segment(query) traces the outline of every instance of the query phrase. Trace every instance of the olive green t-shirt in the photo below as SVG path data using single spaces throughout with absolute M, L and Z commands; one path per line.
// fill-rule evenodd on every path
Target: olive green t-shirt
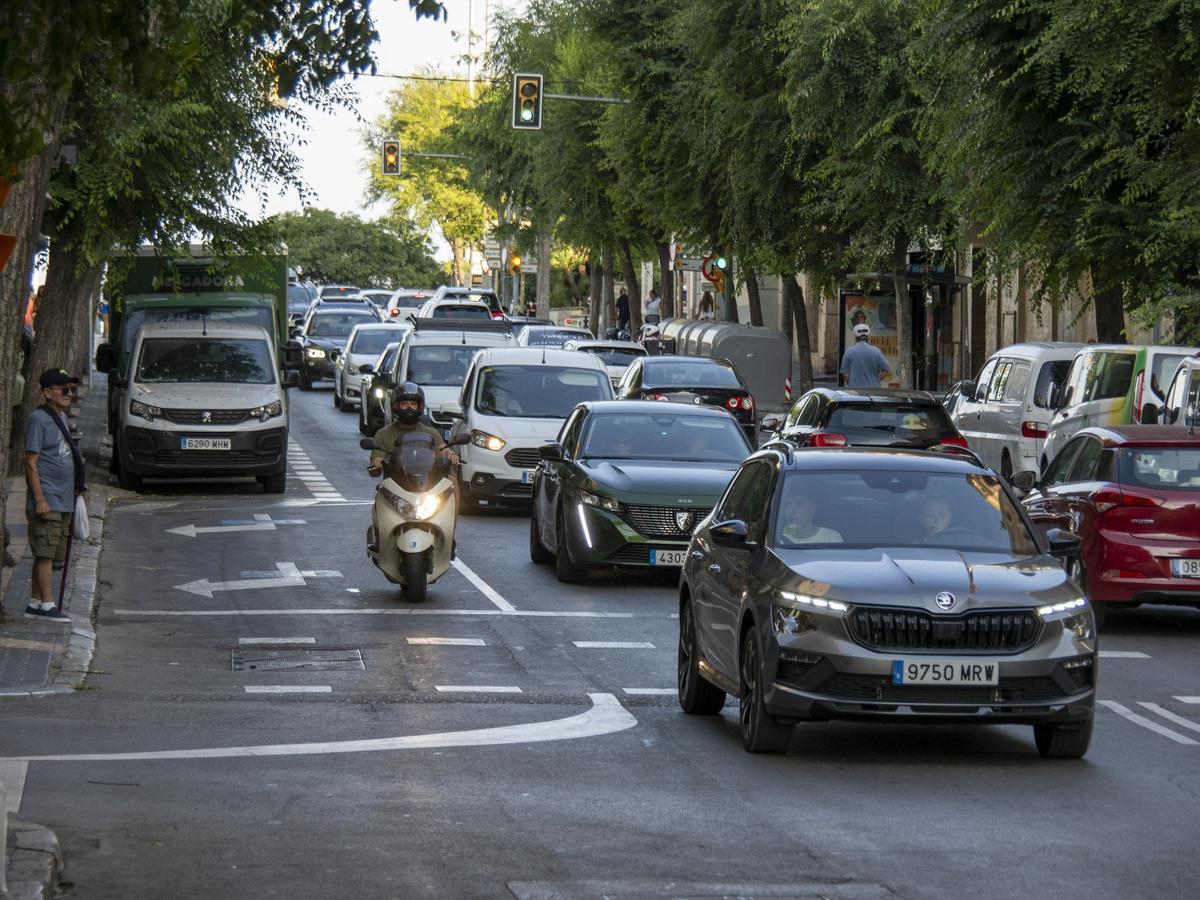
M 425 433 L 432 435 L 434 448 L 439 450 L 446 446 L 445 441 L 440 430 L 421 422 L 411 425 L 405 425 L 398 422 L 394 422 L 375 433 L 375 439 L 378 448 L 370 453 L 372 460 L 383 460 L 387 458 L 398 441 L 406 434 Z

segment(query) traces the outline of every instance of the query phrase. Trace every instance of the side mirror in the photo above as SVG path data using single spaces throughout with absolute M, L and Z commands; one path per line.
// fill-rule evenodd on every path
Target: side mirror
M 283 376 L 283 387 L 286 389 L 298 386 L 300 382 L 300 372 L 293 370 L 287 370 Z
M 1023 493 L 1027 493 L 1035 488 L 1037 483 L 1037 476 L 1033 471 L 1027 470 L 1023 470 L 1013 474 L 1010 480 L 1010 484 L 1015 488 Z
M 967 397 L 973 397 L 976 387 L 974 380 L 963 380 L 960 384 L 959 391 L 960 396 Z
M 367 450 L 374 450 L 379 449 L 378 445 L 373 437 L 364 437 L 360 439 L 359 444 L 360 448 Z
M 288 329 L 288 333 L 289 337 L 294 338 L 298 337 L 301 333 L 301 326 L 297 324 L 292 326 Z
M 375 370 L 373 365 L 369 363 L 365 363 L 359 366 L 359 374 L 365 375 L 374 374 Z
M 759 427 L 764 431 L 777 432 L 783 422 L 782 418 L 776 415 L 767 415 L 762 420 Z
M 447 443 L 451 446 L 463 446 L 472 442 L 471 435 L 463 433 L 452 437 Z
M 101 343 L 97 349 L 95 362 L 97 371 L 106 374 L 110 372 L 113 367 L 114 359 L 114 355 L 112 347 L 109 343 Z
M 718 523 L 710 527 L 709 531 L 715 543 L 721 546 L 732 547 L 741 547 L 749 549 L 751 542 L 747 541 L 748 531 L 748 524 L 744 521 L 735 519 Z
M 539 458 L 543 460 L 554 462 L 563 460 L 563 449 L 560 444 L 552 442 L 541 446 L 538 449 Z
M 438 412 L 444 417 L 455 420 L 464 420 L 465 418 L 462 408 L 458 403 L 452 401 L 444 403 L 438 408 Z
M 1049 543 L 1051 556 L 1057 558 L 1069 558 L 1078 554 L 1081 548 L 1081 538 L 1076 534 L 1057 528 L 1051 528 L 1046 533 L 1046 537 Z
M 1158 424 L 1159 420 L 1159 411 L 1158 407 L 1155 403 L 1148 401 L 1143 405 L 1140 418 L 1141 424 L 1148 425 Z
M 336 348 L 332 348 L 328 353 L 330 360 L 337 360 L 341 355 L 341 351 Z

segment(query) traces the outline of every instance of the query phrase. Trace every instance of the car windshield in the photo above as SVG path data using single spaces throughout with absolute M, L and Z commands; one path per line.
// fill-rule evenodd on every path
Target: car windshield
M 576 405 L 584 401 L 612 399 L 611 384 L 606 373 L 588 369 L 535 365 L 518 365 L 488 366 L 480 370 L 475 401 L 476 411 L 493 416 L 565 419 Z
M 525 340 L 528 346 L 545 347 L 560 347 L 568 341 L 572 340 L 587 339 L 592 336 L 576 330 L 548 328 L 541 328 L 531 327 L 526 330 Z
M 1121 483 L 1132 487 L 1145 488 L 1155 491 L 1200 491 L 1200 447 L 1161 446 L 1157 447 L 1128 447 L 1120 449 L 1118 456 L 1118 476 Z
M 788 473 L 782 484 L 775 519 L 773 546 L 784 549 L 835 545 L 855 549 L 889 547 L 933 547 L 963 551 L 994 552 L 1022 558 L 1038 554 L 1037 546 L 1018 510 L 994 474 L 950 474 L 886 469 L 862 471 L 809 471 Z
M 456 345 L 436 345 L 414 346 L 409 354 L 407 379 L 423 386 L 461 386 L 465 378 L 467 369 L 476 352 L 482 348 L 478 346 Z
M 831 412 L 827 429 L 844 434 L 854 443 L 890 443 L 916 439 L 953 436 L 956 432 L 944 408 L 939 405 L 917 405 L 906 403 L 847 403 L 836 406 Z
M 266 341 L 253 339 L 153 338 L 145 340 L 142 344 L 136 371 L 136 381 L 143 383 L 226 383 L 271 384 L 275 380 L 270 349 Z
M 343 338 L 348 337 L 355 326 L 368 322 L 377 320 L 368 315 L 357 315 L 345 312 L 332 312 L 328 313 L 318 313 L 310 322 L 307 334 L 313 337 L 324 337 Z
M 608 413 L 591 415 L 583 440 L 580 456 L 584 458 L 629 459 L 664 461 L 732 463 L 740 462 L 750 454 L 751 448 L 738 424 L 729 416 L 659 413 Z
M 471 303 L 473 304 L 462 304 L 442 305 L 435 308 L 432 315 L 433 319 L 491 319 L 491 314 L 488 308 L 481 304 Z
M 732 368 L 713 363 L 670 361 L 646 365 L 643 376 L 643 386 L 665 388 L 673 387 L 690 388 L 739 388 L 740 384 Z
M 646 354 L 642 348 L 616 348 L 594 347 L 578 348 L 582 351 L 598 356 L 606 366 L 628 366 L 637 358 Z
M 1065 383 L 1071 366 L 1071 360 L 1057 360 L 1043 363 L 1039 371 L 1035 387 L 1033 402 L 1037 407 L 1045 409 L 1051 408 L 1051 389 L 1055 384 L 1061 388 Z
M 396 335 L 394 330 L 381 328 L 377 329 L 360 330 L 356 335 L 353 342 L 347 351 L 356 354 L 366 354 L 377 355 L 387 348 L 388 344 L 395 340 Z

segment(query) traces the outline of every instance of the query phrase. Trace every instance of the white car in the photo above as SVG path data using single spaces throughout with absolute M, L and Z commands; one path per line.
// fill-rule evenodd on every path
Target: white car
M 562 348 L 567 341 L 591 341 L 595 338 L 586 328 L 575 326 L 547 325 L 528 325 L 523 329 L 518 337 L 518 343 L 522 346 L 533 347 Z
M 465 297 L 450 297 L 439 300 L 436 296 L 424 303 L 416 314 L 417 318 L 489 321 L 493 319 L 492 311 L 488 303 L 482 300 Z
M 470 443 L 460 448 L 461 468 L 461 501 L 464 507 L 490 507 L 528 503 L 532 495 L 532 477 L 539 460 L 539 448 L 556 437 L 568 415 L 580 402 L 613 399 L 613 389 L 603 362 L 597 356 L 554 349 L 517 348 L 481 350 L 473 360 L 465 379 L 458 403 L 443 404 L 438 412 L 455 421 L 452 433 L 469 435 Z
M 639 357 L 646 355 L 646 349 L 640 344 L 628 341 L 588 340 L 569 340 L 562 346 L 563 350 L 577 351 L 595 355 L 603 361 L 614 387 L 632 362 Z
M 411 325 L 399 323 L 369 323 L 355 326 L 351 332 L 344 349 L 339 352 L 334 363 L 333 379 L 334 383 L 333 403 L 336 408 L 346 411 L 356 410 L 361 401 L 361 376 L 359 369 L 361 365 L 375 362 L 389 343 L 398 342 Z
M 443 285 L 434 292 L 432 299 L 439 301 L 446 300 L 468 300 L 487 303 L 494 318 L 498 318 L 505 314 L 496 292 L 489 288 Z

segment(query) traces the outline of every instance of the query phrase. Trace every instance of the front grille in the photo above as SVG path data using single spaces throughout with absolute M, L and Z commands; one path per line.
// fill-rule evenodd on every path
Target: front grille
M 514 468 L 523 469 L 530 469 L 538 467 L 540 458 L 538 448 L 514 448 L 505 454 L 504 458 L 508 464 Z
M 1068 696 L 1050 676 L 1001 678 L 998 687 L 984 686 L 961 687 L 932 685 L 893 685 L 889 677 L 838 672 L 810 691 L 844 700 L 871 703 L 946 703 L 962 705 L 993 705 L 998 703 L 1049 702 Z
M 512 484 L 503 488 L 498 495 L 503 498 L 513 498 L 528 499 L 532 497 L 532 485 L 524 484 Z
M 169 421 L 176 424 L 195 425 L 203 424 L 220 425 L 227 425 L 240 424 L 248 418 L 250 411 L 245 409 L 225 409 L 211 410 L 189 409 L 176 409 L 168 408 L 163 410 L 163 416 Z
M 627 544 L 620 547 L 607 556 L 606 561 L 612 563 L 649 565 L 649 551 L 647 545 L 637 544 Z
M 254 451 L 241 450 L 200 451 L 188 450 L 156 450 L 153 455 L 154 463 L 163 465 L 178 464 L 194 466 L 204 466 L 209 465 L 218 466 L 242 463 L 269 462 L 269 459 L 257 455 Z
M 917 610 L 856 607 L 849 616 L 846 623 L 855 642 L 874 650 L 900 650 L 1017 652 L 1033 645 L 1040 631 L 1041 622 L 1032 611 L 978 611 L 955 616 L 936 616 Z
M 625 521 L 644 536 L 683 539 L 690 538 L 695 526 L 710 512 L 710 508 L 630 506 L 626 506 L 622 515 Z M 686 528 L 681 528 L 676 520 L 676 513 L 688 513 L 691 517 Z

